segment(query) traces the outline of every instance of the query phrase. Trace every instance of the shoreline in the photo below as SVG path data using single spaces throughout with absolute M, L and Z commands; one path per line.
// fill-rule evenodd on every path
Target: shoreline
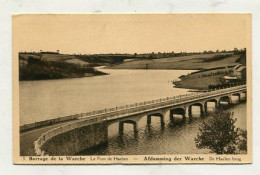
M 196 68 L 192 69 L 185 68 L 187 69 L 177 68 L 114 68 L 113 66 L 111 67 L 108 66 L 102 69 L 114 69 L 123 70 L 121 69 L 130 70 L 192 70 L 196 71 L 197 70 L 197 71 L 202 70 L 204 69 L 194 69 Z
M 24 80 L 19 80 L 19 82 L 23 82 L 34 81 L 39 81 L 54 80 L 62 80 L 69 79 L 82 78 L 91 77 L 100 76 L 104 76 L 109 75 L 109 73 L 106 73 L 102 74 L 90 75 L 75 77 L 68 77 L 60 78 L 46 79 L 36 79 L 28 80 L 30 79 Z

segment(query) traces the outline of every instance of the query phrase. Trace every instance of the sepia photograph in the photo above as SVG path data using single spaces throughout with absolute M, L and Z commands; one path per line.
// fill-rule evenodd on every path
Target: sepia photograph
M 185 164 L 200 163 L 229 164 L 252 163 L 252 81 L 251 14 L 245 14 L 79 14 L 21 14 L 12 16 L 13 80 L 13 158 L 15 164 Z

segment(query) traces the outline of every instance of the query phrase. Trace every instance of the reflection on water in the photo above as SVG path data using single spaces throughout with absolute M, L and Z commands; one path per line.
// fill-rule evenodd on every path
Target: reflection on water
M 163 127 L 161 126 L 160 117 L 152 117 L 151 126 L 147 125 L 147 117 L 143 117 L 138 123 L 139 127 L 139 132 L 137 133 L 133 132 L 133 125 L 125 125 L 124 134 L 120 136 L 118 129 L 118 123 L 115 123 L 109 126 L 108 130 L 109 134 L 109 140 L 107 144 L 101 146 L 94 149 L 89 149 L 78 154 L 81 155 L 143 155 L 154 154 L 152 155 L 161 154 L 203 154 L 210 153 L 210 150 L 206 149 L 197 149 L 194 140 L 197 134 L 199 126 L 203 123 L 202 122 L 208 119 L 208 117 L 203 118 L 199 117 L 199 110 L 201 109 L 196 110 L 194 109 L 195 116 L 194 114 L 195 119 L 190 123 L 186 121 L 184 124 L 177 126 L 173 126 L 169 124 L 170 122 L 169 117 L 165 117 L 165 126 Z M 234 117 L 237 118 L 236 126 L 246 130 L 246 103 L 240 103 L 227 110 L 234 112 Z

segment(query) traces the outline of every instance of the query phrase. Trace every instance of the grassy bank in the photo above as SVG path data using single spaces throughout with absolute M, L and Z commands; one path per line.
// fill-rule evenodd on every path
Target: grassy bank
M 207 90 L 212 85 L 217 85 L 222 84 L 221 78 L 222 79 L 224 75 L 220 75 L 222 74 L 218 75 L 217 75 L 209 77 L 203 77 L 194 79 L 190 78 L 188 78 L 184 80 L 179 81 L 175 83 L 175 87 L 179 88 L 192 89 Z
M 54 79 L 71 78 L 75 78 L 89 76 L 101 75 L 105 75 L 107 74 L 99 71 L 98 71 L 94 68 L 87 65 L 81 66 L 83 65 L 69 63 L 62 61 L 46 61 L 38 59 L 32 58 L 34 57 L 29 57 L 26 64 L 22 66 L 20 63 L 19 76 L 19 80 L 39 80 Z
M 196 72 L 193 72 L 187 75 L 183 75 L 179 77 L 181 79 L 177 81 L 173 81 L 173 84 L 178 88 L 197 89 L 204 90 L 218 88 L 220 88 L 224 86 L 228 86 L 234 84 L 238 84 L 245 83 L 245 79 L 237 79 L 232 82 L 228 82 L 224 80 L 224 76 L 230 76 L 232 77 L 234 73 L 234 69 L 233 65 L 228 67 L 220 67 L 218 68 L 201 70 Z

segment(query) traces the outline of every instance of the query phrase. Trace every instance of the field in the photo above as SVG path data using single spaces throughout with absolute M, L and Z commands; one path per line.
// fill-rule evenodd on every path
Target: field
M 220 79 L 224 76 L 222 75 L 215 75 L 217 76 L 207 77 L 202 77 L 198 79 L 187 79 L 177 82 L 179 83 L 175 86 L 179 88 L 194 89 L 199 89 L 203 90 L 208 89 L 209 85 L 214 85 L 219 84 L 221 83 Z
M 180 77 L 178 77 L 182 80 L 174 80 L 173 85 L 174 83 L 175 87 L 181 88 L 194 89 L 200 89 L 202 90 L 209 89 L 210 86 L 214 86 L 223 85 L 224 82 L 223 79 L 224 76 L 232 76 L 234 71 L 234 67 L 230 66 L 228 67 L 222 67 L 211 69 L 206 69 L 199 71 L 197 71 L 187 75 L 183 75 Z
M 220 67 L 237 64 L 236 61 L 240 56 L 241 55 L 235 55 L 232 53 L 214 53 L 212 54 L 200 54 L 188 56 L 183 56 L 166 58 L 156 59 L 150 59 L 136 60 L 130 61 L 115 65 L 110 66 L 109 68 L 118 69 L 168 69 L 189 70 L 196 70 L 203 69 L 207 68 Z M 223 57 L 218 57 L 221 56 Z

